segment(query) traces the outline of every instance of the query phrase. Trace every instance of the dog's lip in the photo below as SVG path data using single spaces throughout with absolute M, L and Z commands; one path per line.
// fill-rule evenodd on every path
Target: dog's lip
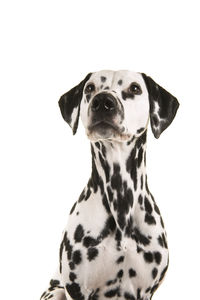
M 89 126 L 88 127 L 89 130 L 93 130 L 95 127 L 103 125 L 104 127 L 105 125 L 110 127 L 114 129 L 115 130 L 119 131 L 119 127 L 112 122 L 111 122 L 107 120 L 100 120 L 95 122 L 94 122 Z

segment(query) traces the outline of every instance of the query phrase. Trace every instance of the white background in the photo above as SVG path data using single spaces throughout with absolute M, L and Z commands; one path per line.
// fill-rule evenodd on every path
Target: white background
M 144 72 L 179 99 L 180 108 L 174 121 L 158 140 L 154 139 L 149 127 L 147 158 L 147 167 L 150 189 L 155 197 L 164 219 L 167 232 L 170 252 L 170 266 L 164 282 L 155 294 L 154 299 L 180 299 L 184 300 L 197 299 L 199 292 L 199 255 L 200 251 L 199 240 L 199 143 L 200 79 L 199 75 L 200 61 L 199 31 L 200 27 L 198 1 L 142 1 L 92 0 L 76 1 L 52 0 L 18 1 L 1 1 L 0 14 L 1 45 L 0 82 L 0 132 L 0 145 L 1 200 L 0 219 L 1 225 L 0 246 L 1 299 L 15 299 L 24 300 L 39 299 L 56 267 L 61 234 L 66 224 L 69 211 L 87 182 L 90 172 L 90 148 L 81 125 L 76 136 L 73 137 L 70 129 L 61 117 L 57 102 L 60 96 L 82 80 L 88 72 L 104 69 L 127 69 Z

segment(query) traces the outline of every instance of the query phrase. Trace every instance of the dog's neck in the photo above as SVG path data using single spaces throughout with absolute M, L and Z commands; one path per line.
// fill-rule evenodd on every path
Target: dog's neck
M 103 203 L 108 213 L 110 212 L 113 216 L 118 226 L 121 230 L 126 230 L 127 224 L 133 221 L 135 205 L 139 201 L 139 197 L 143 197 L 148 191 L 146 171 L 146 131 L 138 137 L 126 142 L 114 142 L 106 140 L 94 143 L 91 143 L 92 159 L 92 175 L 90 181 L 90 183 L 93 188 L 94 192 L 100 191 Z

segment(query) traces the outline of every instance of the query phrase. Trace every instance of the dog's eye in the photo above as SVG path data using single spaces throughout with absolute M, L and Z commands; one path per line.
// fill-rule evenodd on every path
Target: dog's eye
M 136 95 L 140 95 L 142 92 L 140 85 L 134 82 L 133 84 L 132 82 L 129 88 L 129 91 L 134 94 Z
M 90 93 L 94 91 L 95 91 L 95 85 L 93 83 L 89 83 L 86 87 L 85 89 L 85 93 Z

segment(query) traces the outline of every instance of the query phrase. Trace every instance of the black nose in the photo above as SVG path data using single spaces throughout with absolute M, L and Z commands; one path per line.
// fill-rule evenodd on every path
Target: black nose
M 105 93 L 99 93 L 93 98 L 91 106 L 91 110 L 94 112 L 112 112 L 112 113 L 116 111 L 116 109 L 117 103 L 115 98 L 111 94 Z

